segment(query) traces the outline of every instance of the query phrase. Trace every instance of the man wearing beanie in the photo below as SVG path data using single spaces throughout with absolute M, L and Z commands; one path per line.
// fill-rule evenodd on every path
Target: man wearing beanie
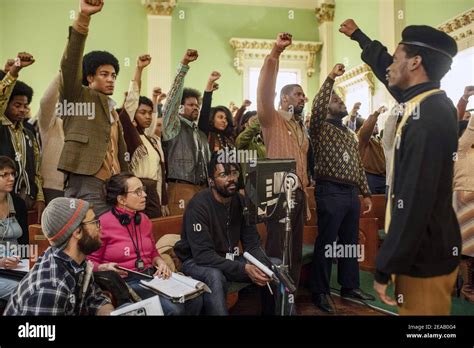
M 101 244 L 100 233 L 100 225 L 89 203 L 84 200 L 60 197 L 52 200 L 42 214 L 42 230 L 51 245 L 18 286 L 12 294 L 5 310 L 5 315 L 108 315 L 114 309 L 108 298 L 104 296 L 98 286 L 94 283 L 93 278 L 88 277 L 91 271 L 86 262 L 86 256 L 99 248 Z
M 449 315 L 451 311 L 451 295 L 456 279 L 461 253 L 461 239 L 459 227 L 452 205 L 453 168 L 458 142 L 457 133 L 456 110 L 452 102 L 440 88 L 440 81 L 450 68 L 453 58 L 457 53 L 456 41 L 445 33 L 428 26 L 409 26 L 404 29 L 401 41 L 392 57 L 380 42 L 371 40 L 357 26 L 353 20 L 349 19 L 342 23 L 339 31 L 358 42 L 362 50 L 362 58 L 370 67 L 396 100 L 400 103 L 393 153 L 393 157 L 387 160 L 392 162 L 390 189 L 387 204 L 385 231 L 387 235 L 377 255 L 374 288 L 383 302 L 392 305 L 399 305 L 399 315 Z M 394 280 L 396 301 L 385 294 L 390 279 Z

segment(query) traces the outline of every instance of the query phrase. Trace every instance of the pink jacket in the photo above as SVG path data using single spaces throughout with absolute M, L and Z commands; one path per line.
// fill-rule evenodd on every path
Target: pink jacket
M 118 219 L 110 211 L 104 214 L 99 218 L 102 232 L 101 236 L 102 244 L 98 250 L 88 256 L 89 260 L 93 261 L 94 265 L 94 271 L 97 271 L 99 264 L 114 262 L 120 266 L 129 269 L 136 270 L 135 263 L 137 260 L 137 254 L 135 250 L 134 243 L 137 244 L 137 234 L 140 255 L 144 263 L 145 268 L 151 267 L 153 259 L 159 255 L 155 245 L 156 244 L 152 234 L 152 224 L 149 218 L 143 213 L 139 213 L 141 217 L 141 223 L 135 227 L 135 223 L 133 217 L 133 213 L 119 208 L 115 208 L 119 214 L 127 214 L 131 216 L 131 223 L 127 226 L 121 225 Z M 133 243 L 130 236 L 130 233 L 133 237 Z

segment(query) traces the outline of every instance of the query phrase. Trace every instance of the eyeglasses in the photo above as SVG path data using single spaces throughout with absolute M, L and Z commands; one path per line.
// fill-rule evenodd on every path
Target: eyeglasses
M 146 193 L 146 188 L 147 187 L 143 186 L 141 187 L 140 187 L 133 191 L 127 191 L 124 193 L 133 193 L 139 197 L 140 197 L 144 194 L 142 193 Z
M 96 225 L 96 228 L 100 229 L 101 225 L 100 220 L 96 219 L 97 220 L 85 221 L 87 222 L 82 222 L 81 225 L 94 224 Z
M 0 173 L 0 178 L 5 179 L 9 178 L 7 177 L 10 176 L 13 178 L 16 178 L 17 174 L 16 172 L 7 172 L 3 173 Z
M 237 170 L 233 170 L 228 174 L 225 173 L 227 172 L 222 172 L 218 174 L 217 173 L 217 177 L 222 178 L 220 179 L 225 179 L 229 177 L 230 176 L 234 178 L 238 178 L 240 174 L 241 173 Z

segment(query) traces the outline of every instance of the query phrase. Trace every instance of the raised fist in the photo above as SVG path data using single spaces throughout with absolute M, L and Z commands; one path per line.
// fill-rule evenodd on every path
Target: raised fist
M 153 92 L 152 96 L 155 97 L 160 97 L 158 96 L 162 94 L 162 90 L 161 87 L 155 87 L 154 89 L 153 87 Z
M 464 95 L 465 99 L 467 99 L 471 96 L 474 95 L 474 86 L 466 86 L 464 90 Z
M 90 16 L 96 13 L 101 11 L 104 5 L 104 0 L 80 0 L 80 12 L 82 13 Z
M 282 50 L 286 49 L 286 47 L 290 46 L 292 43 L 292 35 L 289 33 L 279 33 L 277 36 L 276 42 L 276 46 Z
M 329 75 L 332 79 L 336 79 L 334 78 L 341 76 L 345 73 L 345 66 L 342 64 L 336 64 Z
M 158 98 L 158 103 L 161 103 L 167 96 L 167 94 L 165 93 L 161 93 Z
M 3 71 L 6 73 L 8 73 L 13 66 L 15 62 L 15 60 L 13 59 L 7 59 L 7 60 L 4 67 Z
M 18 77 L 18 73 L 22 68 L 27 67 L 31 65 L 35 62 L 35 60 L 31 54 L 24 52 L 20 52 L 14 60 L 13 64 L 10 68 L 10 74 L 15 77 Z
M 245 106 L 246 108 L 250 106 L 251 105 L 251 101 L 249 100 L 244 100 L 242 106 Z
M 339 31 L 349 37 L 358 29 L 358 27 L 354 21 L 353 19 L 346 19 L 340 26 Z
M 378 114 L 381 114 L 387 111 L 387 108 L 384 106 L 380 106 L 382 107 L 379 107 L 378 111 L 377 109 Z
M 35 60 L 32 55 L 26 52 L 19 52 L 17 56 L 14 61 L 14 66 L 22 68 L 26 67 L 33 64 L 35 61 Z
M 146 67 L 151 63 L 151 59 L 152 59 L 150 55 L 146 54 L 138 57 L 137 62 L 137 67 L 141 69 L 145 68 Z
M 214 82 L 218 80 L 221 76 L 221 74 L 217 71 L 213 71 L 209 77 L 209 82 Z
M 197 60 L 198 56 L 198 51 L 193 49 L 188 49 L 185 54 L 183 58 L 182 63 L 184 65 L 188 65 L 189 63 L 194 61 Z

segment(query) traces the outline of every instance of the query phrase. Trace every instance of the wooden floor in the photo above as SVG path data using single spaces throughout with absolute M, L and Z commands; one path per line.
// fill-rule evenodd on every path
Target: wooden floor
M 378 316 L 387 315 L 387 314 L 377 311 L 363 304 L 341 298 L 336 295 L 332 295 L 336 308 L 336 314 L 329 314 L 321 311 L 313 304 L 310 291 L 306 288 L 299 288 L 296 300 L 296 307 L 297 315 L 308 316 L 324 316 L 329 315 L 352 316 L 356 315 L 367 316 Z M 256 287 L 249 287 L 239 291 L 239 299 L 236 305 L 231 309 L 230 314 L 233 315 L 252 315 L 250 316 L 260 315 L 260 298 L 258 290 Z

